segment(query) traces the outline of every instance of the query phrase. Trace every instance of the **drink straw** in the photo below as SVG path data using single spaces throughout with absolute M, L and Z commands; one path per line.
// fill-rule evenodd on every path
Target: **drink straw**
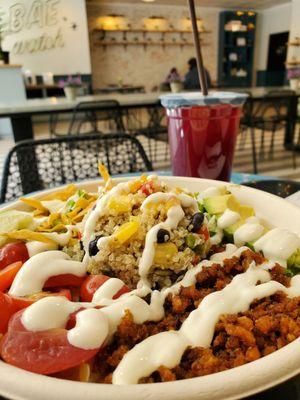
M 201 86 L 202 92 L 204 96 L 208 95 L 207 85 L 205 72 L 202 55 L 198 29 L 196 16 L 194 0 L 188 0 L 189 2 L 189 6 L 193 32 L 194 42 L 196 54 L 197 63 L 197 67 L 199 79 Z

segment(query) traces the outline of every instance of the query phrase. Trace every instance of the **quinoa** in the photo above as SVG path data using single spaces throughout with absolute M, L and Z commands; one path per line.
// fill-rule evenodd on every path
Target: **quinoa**
M 234 315 L 222 315 L 216 325 L 213 340 L 210 348 L 199 347 L 186 349 L 179 364 L 174 369 L 169 369 L 162 365 L 151 376 L 142 378 L 139 383 L 160 382 L 191 378 L 219 372 L 245 364 L 267 355 L 290 343 L 300 336 L 300 297 L 290 299 L 283 292 L 277 292 L 272 296 L 259 300 L 255 300 L 248 311 Z M 169 330 L 178 330 L 191 312 L 198 307 L 204 297 L 215 291 L 221 290 L 232 280 L 235 275 L 245 272 L 253 261 L 257 264 L 264 262 L 264 257 L 247 249 L 239 258 L 235 257 L 224 261 L 224 265 L 214 264 L 210 267 L 203 267 L 202 271 L 196 275 L 196 284 L 188 287 L 182 287 L 178 295 L 169 295 L 164 303 L 165 316 L 160 322 L 146 322 L 142 324 L 134 323 L 132 315 L 127 311 L 110 344 L 103 349 L 97 357 L 94 367 L 94 375 L 97 382 L 111 383 L 112 374 L 126 353 L 137 344 L 152 335 Z M 276 264 L 270 271 L 273 280 L 277 281 L 288 287 L 291 279 L 284 274 L 284 268 Z
M 92 274 L 98 274 L 100 273 L 123 280 L 130 288 L 135 288 L 140 278 L 138 270 L 139 263 L 145 246 L 145 239 L 147 234 L 152 227 L 166 220 L 167 216 L 167 210 L 164 204 L 155 204 L 155 206 L 141 210 L 140 208 L 146 196 L 140 192 L 128 195 L 131 203 L 131 211 L 117 214 L 112 211 L 107 213 L 98 220 L 95 231 L 95 237 L 101 237 L 110 236 L 114 234 L 120 226 L 130 221 L 132 217 L 139 218 L 139 228 L 135 235 L 128 241 L 122 244 L 118 243 L 112 236 L 109 241 L 102 246 L 100 250 L 94 257 L 90 257 L 88 268 L 88 272 Z M 169 232 L 170 236 L 169 242 L 175 244 L 178 251 L 172 258 L 168 264 L 164 266 L 153 264 L 149 273 L 148 278 L 154 288 L 159 288 L 169 286 L 181 277 L 186 271 L 194 266 L 195 252 L 190 249 L 186 243 L 186 237 L 190 232 L 188 228 L 190 224 L 193 213 L 193 208 L 184 208 L 185 215 L 180 222 L 177 228 Z M 198 241 L 195 243 L 200 245 L 204 242 L 204 238 L 200 235 L 196 235 Z
M 84 251 L 81 244 L 80 240 L 78 240 L 72 239 L 72 243 L 69 242 L 68 245 L 63 247 L 62 250 L 63 251 L 67 254 L 68 254 L 70 258 L 76 261 L 82 261 L 84 256 Z

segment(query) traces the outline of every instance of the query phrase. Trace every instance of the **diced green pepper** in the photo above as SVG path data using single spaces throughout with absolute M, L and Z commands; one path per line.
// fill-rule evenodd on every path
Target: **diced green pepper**
M 186 243 L 189 248 L 194 249 L 196 243 L 196 239 L 194 235 L 193 234 L 189 234 L 188 236 L 187 234 L 185 241 L 186 239 Z

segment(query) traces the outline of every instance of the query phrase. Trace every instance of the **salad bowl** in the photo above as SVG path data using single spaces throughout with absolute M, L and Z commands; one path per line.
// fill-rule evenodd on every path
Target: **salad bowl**
M 31 400 L 61 398 L 68 400 L 78 400 L 86 397 L 90 400 L 121 400 L 182 399 L 193 400 L 200 399 L 205 400 L 236 399 L 248 396 L 279 384 L 296 375 L 300 372 L 300 338 L 270 354 L 250 363 L 221 372 L 196 378 L 160 383 L 125 385 L 111 385 L 95 383 L 86 383 L 70 381 L 31 373 L 0 361 L 0 394 L 10 399 Z M 263 220 L 267 226 L 285 228 L 300 235 L 300 209 L 284 200 L 265 192 L 234 184 L 228 184 L 229 191 L 242 203 L 254 208 L 257 216 Z M 183 187 L 192 192 L 199 192 L 213 186 L 219 187 L 224 186 L 224 182 L 213 181 L 204 179 L 166 176 L 167 177 L 159 177 L 171 187 Z M 77 187 L 92 192 L 96 192 L 99 185 L 99 180 L 78 183 Z M 26 205 L 18 201 L 5 206 L 0 210 L 27 210 Z M 58 188 L 34 194 L 35 198 L 54 192 Z M 115 182 L 126 182 L 129 178 L 119 178 Z

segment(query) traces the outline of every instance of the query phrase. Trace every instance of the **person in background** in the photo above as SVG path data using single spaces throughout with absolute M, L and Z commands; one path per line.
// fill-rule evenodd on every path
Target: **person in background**
M 155 87 L 151 90 L 158 90 L 161 92 L 171 91 L 170 90 L 170 84 L 173 82 L 182 81 L 180 76 L 177 70 L 177 68 L 173 67 L 169 72 L 164 81 L 157 86 L 159 87 Z
M 170 84 L 172 82 L 177 81 L 181 81 L 181 78 L 177 70 L 177 68 L 173 67 L 168 74 L 164 82 L 166 84 Z
M 200 87 L 199 76 L 198 78 L 197 63 L 196 58 L 192 58 L 188 60 L 189 70 L 184 79 L 184 88 L 188 90 L 192 90 L 199 89 Z M 206 79 L 207 83 L 207 87 L 210 88 L 211 86 L 211 78 L 209 73 L 206 68 L 205 71 Z

